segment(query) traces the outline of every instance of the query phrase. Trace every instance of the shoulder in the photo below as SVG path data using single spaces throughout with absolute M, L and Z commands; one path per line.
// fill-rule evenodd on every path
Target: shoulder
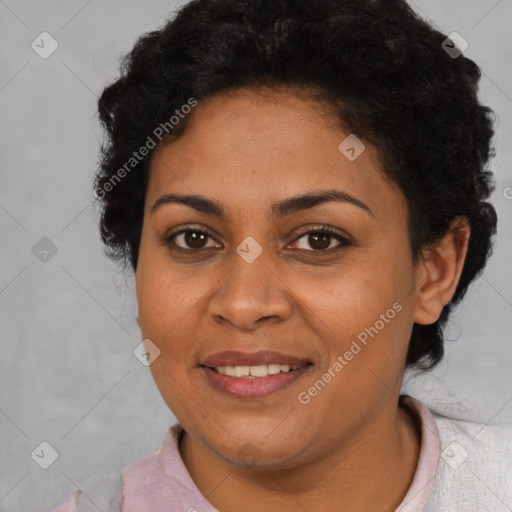
M 120 512 L 124 502 L 136 505 L 135 509 L 145 503 L 152 503 L 156 498 L 158 493 L 165 494 L 163 500 L 169 500 L 174 496 L 189 495 L 188 489 L 182 490 L 187 487 L 186 472 L 182 466 L 177 443 L 182 430 L 180 424 L 176 424 L 166 430 L 162 444 L 160 449 L 136 461 L 123 466 L 116 464 L 117 469 L 108 472 L 102 471 L 95 472 L 80 480 L 81 489 L 77 489 L 67 496 L 53 512 L 85 512 L 101 510 L 105 512 Z
M 80 480 L 80 488 L 68 494 L 52 512 L 83 512 L 96 511 L 100 510 L 104 512 L 121 512 L 123 489 L 123 480 L 122 476 L 119 472 L 114 475 L 98 471 L 97 473 Z
M 433 486 L 425 511 L 492 510 L 498 512 L 510 511 L 512 506 L 512 426 L 506 424 L 451 418 L 431 409 L 432 415 L 438 430 L 441 453 Z
M 63 500 L 56 508 L 51 511 L 53 512 L 78 512 L 78 499 L 81 494 L 81 490 L 76 490 Z
M 122 468 L 126 465 L 120 461 L 116 461 L 113 468 L 109 469 L 105 469 L 104 467 L 91 469 L 85 474 L 75 477 L 74 481 L 78 483 L 80 488 L 69 493 L 52 512 L 87 512 L 100 510 L 104 512 L 120 512 L 121 508 L 123 488 Z

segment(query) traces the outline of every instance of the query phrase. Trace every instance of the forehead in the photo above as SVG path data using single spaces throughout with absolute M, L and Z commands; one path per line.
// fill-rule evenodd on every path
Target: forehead
M 184 134 L 176 140 L 165 140 L 156 148 L 150 167 L 150 177 L 147 194 L 148 206 L 161 194 L 175 192 L 184 194 L 193 193 L 219 198 L 222 202 L 238 207 L 249 204 L 262 205 L 276 199 L 319 189 L 341 189 L 367 203 L 375 203 L 376 210 L 390 208 L 392 204 L 403 200 L 399 191 L 386 178 L 381 169 L 376 148 L 368 144 L 356 160 L 349 160 L 338 146 L 351 134 L 336 125 L 335 115 L 324 106 L 304 96 L 285 91 L 241 89 L 216 95 L 198 104 L 194 109 Z

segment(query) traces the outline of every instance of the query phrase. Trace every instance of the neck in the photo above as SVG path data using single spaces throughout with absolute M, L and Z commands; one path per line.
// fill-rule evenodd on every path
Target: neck
M 393 409 L 387 408 L 367 428 L 363 429 L 349 442 L 340 443 L 334 450 L 331 445 L 321 452 L 317 449 L 316 456 L 292 467 L 272 469 L 245 468 L 226 462 L 196 439 L 185 433 L 180 444 L 180 453 L 192 478 L 203 495 L 220 512 L 242 511 L 247 512 L 259 512 L 263 510 L 286 512 L 301 510 L 321 510 L 325 512 L 344 510 L 377 510 L 393 512 L 402 501 L 413 479 L 419 455 L 420 441 L 419 427 L 409 412 L 393 403 Z

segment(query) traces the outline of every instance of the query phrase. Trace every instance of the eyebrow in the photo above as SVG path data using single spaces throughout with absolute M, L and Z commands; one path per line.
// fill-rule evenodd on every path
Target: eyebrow
M 341 202 L 351 204 L 364 210 L 373 217 L 371 209 L 362 201 L 345 192 L 334 189 L 328 189 L 291 197 L 274 203 L 271 208 L 274 217 L 279 218 L 301 211 L 314 208 L 315 207 L 328 202 Z M 225 220 L 228 216 L 222 204 L 215 200 L 197 195 L 165 194 L 156 200 L 151 209 L 151 215 L 156 209 L 165 204 L 179 203 L 190 207 L 201 213 L 218 217 Z

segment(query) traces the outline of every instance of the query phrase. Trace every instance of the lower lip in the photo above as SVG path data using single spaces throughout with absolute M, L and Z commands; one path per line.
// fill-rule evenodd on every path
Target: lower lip
M 209 367 L 202 366 L 201 368 L 207 377 L 210 383 L 217 389 L 231 396 L 238 398 L 261 398 L 283 389 L 289 386 L 308 371 L 311 365 L 307 365 L 297 370 L 252 379 L 232 377 L 221 374 Z

